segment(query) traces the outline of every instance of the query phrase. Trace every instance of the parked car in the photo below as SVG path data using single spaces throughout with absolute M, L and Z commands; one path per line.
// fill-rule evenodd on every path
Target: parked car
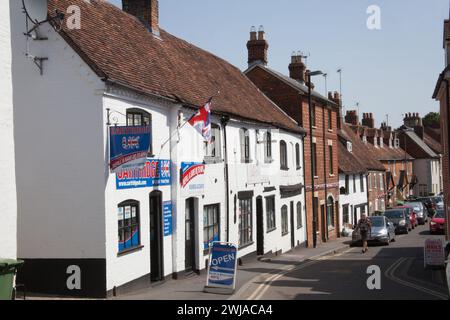
M 432 234 L 436 234 L 445 233 L 445 211 L 441 209 L 442 210 L 437 210 L 430 223 L 430 233 Z
M 416 201 L 412 202 L 407 202 L 406 205 L 412 207 L 416 215 L 418 224 L 423 225 L 425 225 L 428 221 L 428 212 L 425 205 L 420 201 Z
M 414 211 L 414 207 L 407 205 L 403 206 L 397 208 L 402 208 L 406 210 L 407 211 L 407 215 L 409 215 L 410 220 L 412 228 L 413 229 L 414 229 L 418 226 L 418 222 L 416 212 Z
M 386 211 L 385 210 L 384 217 L 385 217 L 391 222 L 392 222 L 395 228 L 395 233 L 398 234 L 408 234 L 412 229 L 412 227 L 411 222 L 406 210 L 401 208 L 396 208 L 394 209 L 390 209 Z
M 394 241 L 396 236 L 394 224 L 390 221 L 384 216 L 373 216 L 369 218 L 372 225 L 371 232 L 368 239 L 369 242 L 376 242 L 383 243 L 387 245 Z M 361 243 L 361 236 L 359 230 L 354 230 L 352 237 L 352 244 L 355 245 Z
M 433 217 L 436 212 L 436 205 L 438 201 L 435 198 L 437 197 L 433 197 L 429 196 L 431 197 L 422 197 L 417 200 L 421 202 L 422 202 L 426 209 L 428 214 L 426 215 L 430 218 Z

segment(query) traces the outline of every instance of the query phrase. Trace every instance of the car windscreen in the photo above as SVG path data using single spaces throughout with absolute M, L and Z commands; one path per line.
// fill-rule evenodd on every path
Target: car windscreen
M 400 219 L 404 218 L 404 211 L 402 210 L 397 210 L 393 211 L 388 211 L 383 215 L 389 219 Z
M 445 218 L 444 215 L 444 210 L 438 210 L 435 215 L 434 218 Z
M 373 228 L 374 227 L 384 227 L 384 221 L 383 217 L 371 217 L 370 220 Z

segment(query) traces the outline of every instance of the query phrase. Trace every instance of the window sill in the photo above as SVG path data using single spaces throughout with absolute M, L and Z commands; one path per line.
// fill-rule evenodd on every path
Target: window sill
M 274 159 L 265 159 L 265 161 L 263 161 L 267 164 L 270 164 L 274 162 Z
M 314 179 L 317 180 L 319 179 L 319 176 L 315 176 Z
M 242 250 L 255 244 L 254 243 L 253 241 L 249 243 L 241 246 L 239 246 L 239 250 Z
M 296 170 L 299 171 L 303 168 L 301 167 L 297 167 Z
M 205 157 L 204 159 L 204 163 L 207 164 L 216 164 L 223 163 L 224 161 L 223 159 L 219 158 L 213 158 Z
M 282 237 L 284 237 L 290 234 L 289 233 L 289 232 L 285 233 L 282 233 Z
M 333 133 L 334 132 L 333 129 L 328 129 L 329 134 L 330 133 Z
M 266 234 L 269 234 L 277 230 L 276 226 L 275 228 L 271 229 L 266 231 Z
M 289 171 L 289 168 L 285 167 L 281 167 L 280 170 L 283 171 Z
M 142 250 L 144 247 L 143 245 L 128 249 L 122 251 L 117 254 L 117 257 L 120 257 L 128 255 Z
M 298 230 L 299 230 L 303 228 L 303 224 L 302 226 L 298 226 L 297 229 Z
M 329 177 L 335 177 L 335 175 L 333 174 L 329 174 Z

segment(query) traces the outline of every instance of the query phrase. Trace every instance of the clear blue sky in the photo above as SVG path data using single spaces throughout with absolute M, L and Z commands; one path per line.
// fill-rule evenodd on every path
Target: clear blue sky
M 242 70 L 247 67 L 247 55 L 246 44 L 251 26 L 263 25 L 269 42 L 269 67 L 287 74 L 291 53 L 300 50 L 312 54 L 307 65 L 312 69 L 319 69 L 329 74 L 328 90 L 339 90 L 339 78 L 336 72 L 338 68 L 343 68 L 343 89 L 344 103 L 349 110 L 359 101 L 361 112 L 373 112 L 379 125 L 389 113 L 391 126 L 397 127 L 402 124 L 402 115 L 407 112 L 419 112 L 422 116 L 431 111 L 438 111 L 438 104 L 431 99 L 438 75 L 444 67 L 444 52 L 442 46 L 443 20 L 449 16 L 449 0 L 320 0 L 316 1 L 294 0 L 271 1 L 267 0 L 198 0 L 192 1 L 160 0 L 160 24 L 163 29 L 227 60 Z M 365 24 L 369 15 L 365 12 L 370 5 L 378 5 L 381 9 L 381 30 L 370 31 Z M 314 81 L 319 92 L 325 93 L 324 79 L 318 78 Z M 114 4 L 121 5 L 121 0 L 110 0 Z

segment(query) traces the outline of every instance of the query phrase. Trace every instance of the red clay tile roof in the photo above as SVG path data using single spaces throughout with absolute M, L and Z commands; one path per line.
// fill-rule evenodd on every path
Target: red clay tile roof
M 340 141 L 338 151 L 338 158 L 339 172 L 346 174 L 358 174 L 367 172 L 367 169 L 354 154 L 349 152 L 347 148 Z
M 349 138 L 352 143 L 352 154 L 360 163 L 364 165 L 367 170 L 380 171 L 385 171 L 385 168 L 381 162 L 377 161 L 376 155 L 374 151 L 375 147 L 368 143 L 366 144 L 362 142 L 360 138 L 347 123 L 342 125 L 342 130 L 345 134 L 345 136 Z M 362 133 L 364 130 L 359 127 L 354 128 Z
M 65 25 L 61 33 L 65 39 L 90 66 L 98 76 L 108 81 L 126 86 L 144 93 L 166 97 L 191 106 L 202 106 L 210 97 L 220 92 L 213 102 L 212 111 L 274 125 L 295 132 L 305 132 L 302 128 L 262 94 L 240 70 L 222 59 L 162 30 L 160 38 L 153 36 L 138 19 L 124 12 L 115 6 L 104 1 L 93 0 L 89 3 L 83 0 L 49 0 L 49 13 L 57 9 L 64 12 L 69 5 L 78 5 L 81 9 L 81 30 L 68 30 Z

